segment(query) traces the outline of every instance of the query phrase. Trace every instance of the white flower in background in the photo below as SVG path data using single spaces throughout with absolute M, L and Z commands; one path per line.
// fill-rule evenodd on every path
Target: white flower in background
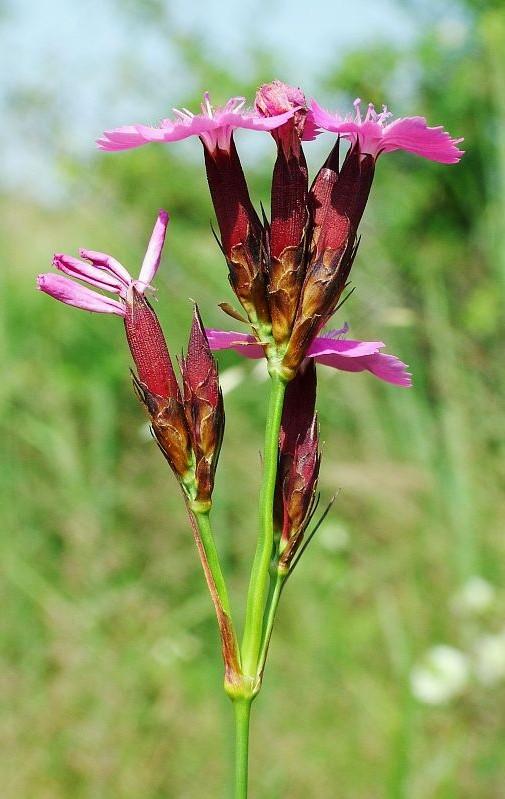
M 380 316 L 381 321 L 385 324 L 391 327 L 397 327 L 401 328 L 410 327 L 416 322 L 416 314 L 412 309 L 400 306 L 390 306 L 384 308 Z
M 474 666 L 476 677 L 483 685 L 491 687 L 495 685 L 501 681 L 505 680 L 505 628 L 500 634 L 486 634 L 477 639 L 474 645 Z
M 350 535 L 348 529 L 343 525 L 339 523 L 332 523 L 334 524 L 323 525 L 321 529 L 318 533 L 319 544 L 328 552 L 340 552 L 345 550 L 349 547 L 350 541 Z
M 268 372 L 267 365 L 265 360 L 260 360 L 254 367 L 251 374 L 254 379 L 259 382 L 265 382 L 268 378 Z
M 446 645 L 437 645 L 430 649 L 419 664 L 412 669 L 410 680 L 412 693 L 418 700 L 427 704 L 436 705 L 444 704 L 464 691 L 469 679 L 470 671 L 469 660 L 465 654 L 456 648 Z
M 176 663 L 178 661 L 184 662 L 193 660 L 198 654 L 201 647 L 200 643 L 196 637 L 190 634 L 181 632 L 158 639 L 151 648 L 151 656 L 161 665 L 166 667 Z
M 231 393 L 245 378 L 245 370 L 240 366 L 234 366 L 226 369 L 220 373 L 219 381 L 223 395 Z
M 489 609 L 492 605 L 495 599 L 496 590 L 492 584 L 480 576 L 476 575 L 469 578 L 456 593 L 451 602 L 452 609 L 457 613 L 464 614 L 480 613 Z

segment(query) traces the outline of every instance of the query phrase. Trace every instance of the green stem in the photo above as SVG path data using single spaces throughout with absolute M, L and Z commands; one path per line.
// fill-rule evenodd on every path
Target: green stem
M 248 791 L 248 760 L 249 738 L 249 728 L 251 704 L 251 699 L 237 699 L 233 701 L 235 717 L 235 799 L 247 799 Z
M 277 574 L 274 587 L 268 607 L 267 617 L 264 630 L 263 639 L 258 665 L 258 674 L 262 675 L 264 669 L 273 628 L 277 609 L 284 584 L 287 575 Z
M 285 389 L 285 382 L 277 375 L 271 374 L 271 391 L 265 433 L 263 478 L 260 495 L 260 526 L 256 551 L 250 578 L 242 649 L 244 674 L 251 676 L 256 675 L 263 630 L 263 617 L 268 589 L 269 569 L 273 544 L 273 512 L 278 456 L 278 438 L 281 421 Z
M 209 511 L 204 512 L 196 512 L 195 516 L 210 570 L 212 574 L 218 595 L 223 609 L 231 619 L 231 608 L 227 588 L 221 568 L 219 558 L 215 544 L 210 522 Z

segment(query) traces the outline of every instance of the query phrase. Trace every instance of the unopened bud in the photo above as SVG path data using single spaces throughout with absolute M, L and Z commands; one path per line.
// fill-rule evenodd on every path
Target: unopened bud
M 314 339 L 335 311 L 347 282 L 357 250 L 357 242 L 353 239 L 349 239 L 343 252 L 337 254 L 327 249 L 322 257 L 308 267 L 296 316 L 291 337 L 282 362 L 282 369 L 286 379 L 291 379 L 296 373 Z
M 273 173 L 271 195 L 270 258 L 268 269 L 269 297 L 272 322 L 272 334 L 277 344 L 285 344 L 289 338 L 298 303 L 305 270 L 307 225 L 309 220 L 308 203 L 308 170 L 301 143 L 307 111 L 305 98 L 301 90 L 278 81 L 263 85 L 258 91 L 256 98 L 256 109 L 264 116 L 272 116 L 295 108 L 293 117 L 271 133 L 276 142 L 278 151 Z
M 320 460 L 318 449 L 318 428 L 315 410 L 316 384 L 315 363 L 311 360 L 307 360 L 287 387 L 283 412 L 279 442 L 279 465 L 276 490 L 276 525 L 280 533 L 279 550 L 280 554 L 279 565 L 280 570 L 288 570 L 291 562 L 303 539 L 304 533 L 314 511 Z
M 229 267 L 230 282 L 239 300 L 253 323 L 260 322 L 269 324 L 268 303 L 263 264 L 266 256 L 265 234 L 258 216 L 251 202 L 246 181 L 233 139 L 231 137 L 229 149 L 223 150 L 218 147 L 211 152 L 204 148 L 207 177 L 221 237 L 221 246 Z
M 184 406 L 195 459 L 195 482 L 196 494 L 195 501 L 203 506 L 210 501 L 214 483 L 214 477 L 224 432 L 224 411 L 222 395 L 219 385 L 217 365 L 212 355 L 202 321 L 196 304 L 186 357 L 182 359 L 181 364 L 183 379 Z
M 299 88 L 293 87 L 278 80 L 274 80 L 270 83 L 264 84 L 258 89 L 255 100 L 255 108 L 263 117 L 271 117 L 288 111 L 295 110 L 292 119 L 272 131 L 273 137 L 280 143 L 283 139 L 287 148 L 293 145 L 297 147 L 302 136 L 307 114 L 307 108 L 305 95 Z M 296 137 L 292 137 L 293 131 Z
M 358 143 L 347 152 L 341 169 L 339 165 L 339 143 L 338 140 L 327 160 L 317 175 L 311 188 L 309 200 L 313 222 L 313 246 L 315 259 L 321 258 L 327 249 L 334 254 L 340 253 L 346 248 L 349 238 L 355 237 L 368 198 L 374 175 L 374 160 L 371 155 L 361 154 Z
M 136 366 L 140 382 L 144 384 L 151 393 L 166 399 L 177 396 L 179 391 L 175 374 L 161 326 L 153 309 L 145 297 L 132 285 L 128 292 L 124 321 L 126 334 L 131 353 Z
M 178 479 L 184 481 L 190 472 L 192 461 L 189 432 L 177 381 L 161 327 L 154 311 L 143 295 L 133 285 L 129 291 L 126 304 L 125 326 L 127 338 L 139 377 L 134 377 L 134 382 L 138 395 L 145 405 L 150 417 L 152 429 L 161 450 Z

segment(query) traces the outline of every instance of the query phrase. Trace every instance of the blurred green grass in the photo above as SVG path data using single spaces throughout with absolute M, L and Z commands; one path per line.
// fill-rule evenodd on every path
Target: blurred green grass
M 408 682 L 412 666 L 432 645 L 442 642 L 467 651 L 481 632 L 503 626 L 505 540 L 503 390 L 505 259 L 505 173 L 503 76 L 504 12 L 488 7 L 463 43 L 449 47 L 429 31 L 415 52 L 355 52 L 321 83 L 325 91 L 381 99 L 394 94 L 395 76 L 416 58 L 416 80 L 408 106 L 466 139 L 467 154 L 459 167 L 446 168 L 396 154 L 380 162 L 353 277 L 357 290 L 338 315 L 357 337 L 380 339 L 412 366 L 416 387 L 409 392 L 380 384 L 368 375 L 344 375 L 321 369 L 319 406 L 323 443 L 322 498 L 340 489 L 326 532 L 316 538 L 283 598 L 263 691 L 255 706 L 252 748 L 252 797 L 444 798 L 502 797 L 505 776 L 504 687 L 470 684 L 462 697 L 433 708 L 413 699 Z M 0 342 L 3 355 L 0 426 L 5 455 L 0 481 L 3 514 L 1 676 L 2 796 L 6 799 L 150 799 L 222 796 L 228 777 L 230 709 L 220 693 L 221 667 L 213 615 L 175 483 L 146 432 L 146 421 L 129 385 L 127 353 L 120 322 L 64 308 L 34 291 L 34 274 L 47 268 L 53 250 L 75 252 L 80 245 L 109 251 L 133 269 L 140 260 L 156 209 L 164 204 L 173 216 L 158 284 L 158 310 L 174 353 L 183 347 L 192 313 L 188 297 L 196 298 L 210 327 L 228 324 L 215 304 L 231 298 L 223 263 L 208 227 L 212 214 L 200 165 L 178 157 L 176 151 L 154 147 L 120 156 L 98 156 L 91 163 L 67 165 L 71 191 L 65 207 L 47 209 L 19 196 L 2 197 Z M 245 379 L 226 397 L 227 429 L 216 489 L 214 524 L 239 615 L 253 551 L 265 389 L 255 365 L 241 363 Z M 454 593 L 476 573 L 497 587 L 497 599 L 486 617 L 461 617 L 450 608 Z M 268 197 L 268 164 L 261 164 L 251 176 L 259 197 Z M 234 353 L 221 354 L 221 370 L 240 365 Z

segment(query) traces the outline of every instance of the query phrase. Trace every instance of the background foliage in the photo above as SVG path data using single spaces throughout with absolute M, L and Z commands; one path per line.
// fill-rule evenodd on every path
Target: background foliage
M 380 384 L 370 376 L 320 373 L 320 415 L 324 449 L 322 487 L 324 498 L 341 489 L 331 515 L 283 598 L 263 692 L 254 708 L 252 797 L 460 799 L 504 796 L 503 682 L 471 678 L 457 696 L 433 705 L 417 701 L 411 690 L 412 669 L 436 643 L 456 647 L 473 663 L 483 636 L 501 632 L 505 607 L 503 362 L 505 276 L 505 14 L 501 3 L 471 2 L 456 5 L 453 27 L 433 24 L 428 3 L 408 4 L 420 21 L 419 36 L 407 46 L 379 42 L 340 56 L 319 81 L 319 95 L 335 106 L 359 97 L 387 103 L 399 114 L 417 113 L 465 138 L 466 155 L 459 167 L 442 167 L 398 153 L 382 159 L 363 226 L 363 239 L 353 274 L 356 291 L 339 314 L 358 338 L 382 339 L 413 368 L 415 388 L 409 392 Z M 0 427 L 5 456 L 0 483 L 3 529 L 1 718 L 2 795 L 7 799 L 159 799 L 221 796 L 226 783 L 229 707 L 220 693 L 221 671 L 214 620 L 176 486 L 151 442 L 128 378 L 128 357 L 119 321 L 71 311 L 33 291 L 34 274 L 45 269 L 54 250 L 73 252 L 81 245 L 109 251 L 135 270 L 158 206 L 169 208 L 172 220 L 158 287 L 158 309 L 174 353 L 184 344 L 192 312 L 187 297 L 197 297 L 208 325 L 225 326 L 216 302 L 231 299 L 222 259 L 209 229 L 212 212 L 197 149 L 152 146 L 120 156 L 59 157 L 62 196 L 49 204 L 5 189 L 0 201 L 3 222 L 0 327 L 3 358 Z M 215 525 L 237 608 L 243 604 L 255 533 L 255 512 L 265 395 L 262 370 L 225 352 L 219 362 L 231 389 L 226 397 L 227 430 L 217 483 Z M 275 55 L 251 46 L 246 79 L 189 37 L 171 42 L 191 85 L 184 102 L 191 108 L 203 87 L 216 87 L 217 98 L 253 90 L 276 74 Z M 164 37 L 169 23 L 162 3 L 118 7 L 140 31 Z M 453 597 L 477 575 L 495 588 L 493 603 L 480 615 L 458 606 Z M 246 156 L 256 199 L 267 203 L 273 146 Z M 25 127 L 33 117 L 53 125 L 51 101 L 34 106 L 13 95 L 11 108 Z M 311 159 L 316 167 L 331 141 L 326 138 Z

